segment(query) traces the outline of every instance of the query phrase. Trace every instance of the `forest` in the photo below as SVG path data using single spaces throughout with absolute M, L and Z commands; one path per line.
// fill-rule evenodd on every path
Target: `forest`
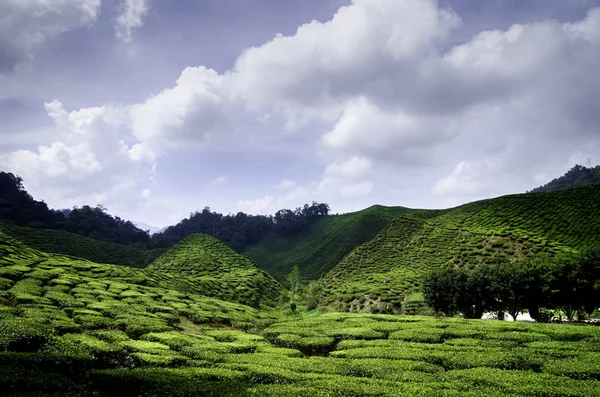
M 329 215 L 330 209 L 327 204 L 314 202 L 292 210 L 284 208 L 269 216 L 246 214 L 242 212 L 224 215 L 220 213 L 211 211 L 207 206 L 201 211 L 195 211 L 187 218 L 159 233 L 150 236 L 148 232 L 140 229 L 131 222 L 109 214 L 103 205 L 74 207 L 73 209 L 51 209 L 42 201 L 36 201 L 24 188 L 22 178 L 10 173 L 0 171 L 0 220 L 12 224 L 33 228 L 61 230 L 102 241 L 133 246 L 142 249 L 169 248 L 191 234 L 198 233 L 208 234 L 220 240 L 238 252 L 242 252 L 248 244 L 254 244 L 267 235 L 272 233 L 284 236 L 289 236 L 304 230 L 319 219 Z

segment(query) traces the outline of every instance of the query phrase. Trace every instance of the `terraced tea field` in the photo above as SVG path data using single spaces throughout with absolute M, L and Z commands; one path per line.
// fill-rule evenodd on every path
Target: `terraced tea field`
M 243 254 L 253 260 L 260 267 L 282 281 L 295 265 L 299 267 L 303 280 L 315 280 L 328 271 L 345 257 L 354 248 L 370 240 L 388 225 L 391 220 L 401 215 L 415 212 L 415 210 L 399 207 L 372 206 L 364 210 L 353 213 L 329 216 L 321 219 L 307 231 L 287 238 L 279 235 L 271 235 L 257 244 L 246 249 Z
M 272 303 L 278 299 L 282 291 L 281 285 L 269 274 L 258 268 L 247 258 L 238 254 L 221 242 L 211 236 L 200 234 L 195 234 L 184 239 L 158 258 L 144 270 L 148 274 L 161 275 L 163 281 L 168 280 L 168 285 L 179 290 L 201 293 L 231 301 L 249 304 L 258 307 L 261 302 Z
M 146 266 L 156 259 L 165 250 L 161 249 L 147 250 L 125 245 L 101 241 L 58 230 L 38 229 L 17 226 L 0 222 L 0 231 L 20 241 L 30 247 L 41 251 L 71 256 L 86 259 L 94 262 L 114 264 L 141 268 Z
M 63 395 L 254 396 L 335 396 L 600 396 L 600 333 L 595 326 L 523 324 L 492 321 L 341 313 L 302 315 L 278 313 L 278 317 L 261 314 L 250 308 L 203 298 L 173 294 L 149 297 L 158 290 L 143 290 L 137 297 L 123 296 L 119 309 L 101 308 L 89 301 L 74 307 L 44 302 L 1 306 L 0 317 L 0 386 L 6 395 L 59 394 Z
M 493 321 L 361 313 L 292 312 L 273 308 L 284 289 L 274 278 L 209 235 L 190 235 L 144 269 L 106 264 L 36 250 L 0 231 L 0 389 L 3 395 L 115 396 L 120 395 L 194 396 L 509 396 L 600 396 L 600 327 L 588 324 L 528 324 Z M 440 266 L 469 267 L 526 257 L 576 250 L 598 244 L 598 203 L 587 198 L 597 196 L 598 185 L 570 193 L 511 196 L 441 211 L 372 208 L 370 212 L 322 221 L 316 235 L 299 238 L 300 247 L 281 269 L 302 258 L 306 277 L 341 255 L 346 255 L 321 278 L 321 302 L 347 310 L 374 311 L 398 310 L 404 300 L 417 307 L 421 296 L 416 291 L 426 270 Z M 375 237 L 361 244 L 351 222 L 358 222 L 356 229 Z M 546 208 L 554 217 L 543 217 L 538 208 Z M 325 244 L 331 244 L 333 253 L 328 253 Z M 504 210 L 500 219 L 495 213 Z
M 62 283 L 70 285 L 70 280 L 104 280 L 131 285 L 134 290 L 147 287 L 157 287 L 173 290 L 180 293 L 188 293 L 222 299 L 233 302 L 243 302 L 257 307 L 262 304 L 273 304 L 281 294 L 282 288 L 272 277 L 252 265 L 248 259 L 237 254 L 219 241 L 208 236 L 191 236 L 167 252 L 169 258 L 188 256 L 189 262 L 157 262 L 151 267 L 139 269 L 124 266 L 100 264 L 80 259 L 45 253 L 30 248 L 0 232 L 0 267 L 0 284 L 3 278 L 18 277 L 29 277 L 29 273 L 40 271 L 43 282 Z M 213 264 L 210 256 L 200 256 L 195 259 L 185 248 L 189 242 L 197 242 L 193 252 L 200 253 L 208 252 L 217 256 Z M 84 292 L 84 297 L 90 294 L 89 290 Z M 181 271 L 176 270 L 181 265 Z
M 334 304 L 345 310 L 371 310 L 398 311 L 405 297 L 412 292 L 419 290 L 423 275 L 429 270 L 442 266 L 464 267 L 471 268 L 479 265 L 542 255 L 552 255 L 562 252 L 573 252 L 583 248 L 600 246 L 600 184 L 595 184 L 572 190 L 559 192 L 508 196 L 469 204 L 449 210 L 436 213 L 416 212 L 400 216 L 370 241 L 356 248 L 320 279 L 322 303 L 328 305 Z

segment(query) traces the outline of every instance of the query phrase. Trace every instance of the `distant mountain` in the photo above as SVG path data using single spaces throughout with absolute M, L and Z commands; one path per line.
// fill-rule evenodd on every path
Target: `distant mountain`
M 600 165 L 595 167 L 590 168 L 580 165 L 576 165 L 564 175 L 558 178 L 553 179 L 551 182 L 532 190 L 528 193 L 552 192 L 579 187 L 591 183 L 600 182 Z
M 156 233 L 160 233 L 164 231 L 168 227 L 156 227 L 143 222 L 137 221 L 132 221 L 133 224 L 140 229 L 144 231 L 149 231 L 149 234 L 152 235 Z

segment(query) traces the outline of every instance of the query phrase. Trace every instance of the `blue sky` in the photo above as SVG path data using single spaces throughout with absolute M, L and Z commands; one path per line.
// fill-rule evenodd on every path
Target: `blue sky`
M 478 199 L 526 191 L 561 174 L 575 164 L 597 163 L 600 144 L 600 0 L 439 0 L 314 0 L 298 1 L 264 0 L 177 0 L 5 0 L 0 3 L 0 169 L 21 175 L 33 196 L 56 208 L 102 203 L 115 215 L 157 226 L 172 224 L 205 205 L 222 212 L 271 213 L 315 200 L 329 203 L 334 212 L 352 211 L 376 204 L 442 208 Z

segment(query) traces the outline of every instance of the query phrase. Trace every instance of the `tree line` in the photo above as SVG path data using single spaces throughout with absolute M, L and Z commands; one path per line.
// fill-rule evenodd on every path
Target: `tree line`
M 485 312 L 496 312 L 502 319 L 502 313 L 507 312 L 515 319 L 520 312 L 527 310 L 532 318 L 540 322 L 548 322 L 555 311 L 560 311 L 571 322 L 576 316 L 580 320 L 591 314 L 600 304 L 600 249 L 591 249 L 579 254 L 525 259 L 493 265 L 483 265 L 471 270 L 460 268 L 442 268 L 434 270 L 424 277 L 423 292 L 426 303 L 438 312 L 451 316 L 459 314 L 466 318 L 481 318 Z
M 294 210 L 284 209 L 277 211 L 275 215 L 249 215 L 242 212 L 225 215 L 211 211 L 209 207 L 205 207 L 202 211 L 197 211 L 181 221 L 176 225 L 170 227 L 161 233 L 153 234 L 152 239 L 156 247 L 165 248 L 169 247 L 186 237 L 194 233 L 205 233 L 219 239 L 238 252 L 242 252 L 247 245 L 257 243 L 267 235 L 272 233 L 287 236 L 306 230 L 316 221 L 321 218 L 329 215 L 330 209 L 328 204 L 313 202 L 311 205 L 307 204 Z
M 93 207 L 87 205 L 70 209 L 52 210 L 42 201 L 36 201 L 24 188 L 22 178 L 10 173 L 0 171 L 0 221 L 33 228 L 62 230 L 98 240 L 134 246 L 141 248 L 168 248 L 195 232 L 208 234 L 222 241 L 238 252 L 242 252 L 248 244 L 255 244 L 268 234 L 272 233 L 289 236 L 307 229 L 318 219 L 329 215 L 330 209 L 327 204 L 314 202 L 292 210 L 286 209 L 279 210 L 274 216 L 250 215 L 242 212 L 225 215 L 211 211 L 209 207 L 193 213 L 187 218 L 159 233 L 152 236 L 131 222 L 109 214 L 104 206 L 100 205 Z
M 562 176 L 554 179 L 550 182 L 532 190 L 528 193 L 552 192 L 574 188 L 588 184 L 598 182 L 600 182 L 600 166 L 591 167 L 587 167 L 580 165 L 576 165 Z

